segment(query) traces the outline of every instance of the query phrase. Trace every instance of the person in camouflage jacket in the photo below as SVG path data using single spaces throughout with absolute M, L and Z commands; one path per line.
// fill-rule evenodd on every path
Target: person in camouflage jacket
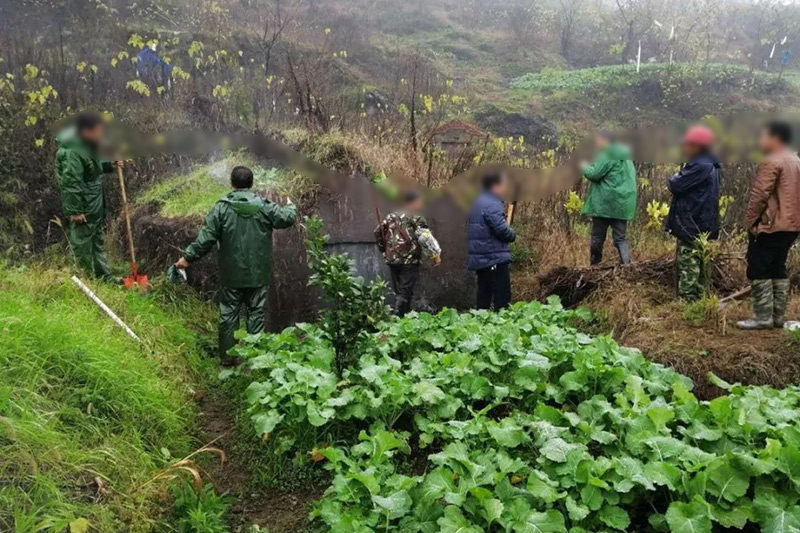
M 423 207 L 423 197 L 419 191 L 413 190 L 406 193 L 404 199 L 405 209 L 390 213 L 375 230 L 375 238 L 387 264 L 390 268 L 393 286 L 396 297 L 394 310 L 397 315 L 403 316 L 410 310 L 415 286 L 419 278 L 419 272 L 423 254 L 427 254 L 437 267 L 441 262 L 441 248 L 429 229 L 427 222 L 421 214 Z

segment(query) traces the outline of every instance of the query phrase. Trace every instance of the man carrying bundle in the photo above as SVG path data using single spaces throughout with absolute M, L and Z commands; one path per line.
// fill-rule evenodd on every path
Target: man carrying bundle
M 394 290 L 396 297 L 394 310 L 397 315 L 402 317 L 410 310 L 415 286 L 419 278 L 419 272 L 423 253 L 427 254 L 436 267 L 441 263 L 441 248 L 432 234 L 422 213 L 424 202 L 422 194 L 417 190 L 411 190 L 404 193 L 404 209 L 389 214 L 374 231 L 376 241 L 390 269 Z

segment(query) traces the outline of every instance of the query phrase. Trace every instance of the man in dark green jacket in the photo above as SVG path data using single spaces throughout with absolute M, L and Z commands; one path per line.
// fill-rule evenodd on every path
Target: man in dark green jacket
M 239 327 L 240 311 L 243 304 L 246 310 L 246 331 L 251 334 L 262 332 L 264 328 L 272 252 L 272 230 L 291 227 L 296 220 L 297 209 L 290 201 L 283 207 L 262 198 L 252 192 L 253 174 L 249 168 L 239 166 L 233 169 L 231 176 L 233 191 L 220 199 L 207 216 L 197 238 L 185 251 L 184 256 L 174 265 L 179 268 L 185 268 L 208 253 L 216 243 L 220 246 L 218 251 L 221 285 L 219 300 L 220 313 L 219 328 L 219 352 L 222 364 L 228 366 L 237 361 L 227 353 L 235 345 L 234 333 Z
M 89 112 L 82 112 L 75 117 L 75 124 L 61 131 L 56 138 L 58 148 L 55 165 L 57 182 L 61 190 L 63 210 L 68 222 L 67 235 L 73 255 L 81 268 L 89 274 L 103 278 L 110 278 L 111 272 L 104 248 L 104 232 L 105 210 L 103 183 L 103 175 L 112 171 L 115 164 L 121 166 L 121 162 L 110 163 L 101 161 L 98 156 L 98 148 L 105 134 L 105 124 L 99 115 Z
M 599 153 L 593 164 L 583 166 L 583 176 L 590 181 L 588 195 L 581 213 L 592 217 L 590 252 L 590 261 L 592 265 L 599 264 L 602 260 L 603 249 L 609 226 L 612 230 L 614 244 L 619 252 L 620 263 L 627 264 L 631 262 L 631 251 L 626 237 L 628 221 L 634 218 L 636 209 L 637 193 L 635 170 L 629 149 L 621 143 L 614 141 L 612 134 L 606 130 L 600 130 L 596 137 L 596 143 Z

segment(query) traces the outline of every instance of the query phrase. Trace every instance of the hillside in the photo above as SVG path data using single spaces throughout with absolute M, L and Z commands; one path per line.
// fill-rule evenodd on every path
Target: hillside
M 209 381 L 215 365 L 203 355 L 211 349 L 208 328 L 212 321 L 209 306 L 185 291 L 175 291 L 165 286 L 153 297 L 121 292 L 115 287 L 89 281 L 96 292 L 145 342 L 139 346 L 71 283 L 68 269 L 37 266 L 17 267 L 0 263 L 0 392 L 0 530 L 17 532 L 150 531 L 166 525 L 168 509 L 163 503 L 171 484 L 164 481 L 147 484 L 148 480 L 200 446 L 196 429 L 197 411 L 193 396 Z

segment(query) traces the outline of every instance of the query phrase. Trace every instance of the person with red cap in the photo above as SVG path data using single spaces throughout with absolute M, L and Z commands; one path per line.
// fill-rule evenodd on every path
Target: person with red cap
M 680 171 L 669 179 L 668 188 L 673 196 L 666 224 L 666 230 L 677 239 L 677 292 L 679 298 L 690 301 L 698 300 L 707 292 L 710 280 L 710 267 L 698 243 L 698 237 L 705 234 L 711 240 L 718 239 L 720 226 L 719 204 L 721 181 L 721 169 L 718 159 L 713 155 L 714 133 L 708 128 L 698 124 L 687 131 L 682 142 L 682 154 L 687 162 Z

